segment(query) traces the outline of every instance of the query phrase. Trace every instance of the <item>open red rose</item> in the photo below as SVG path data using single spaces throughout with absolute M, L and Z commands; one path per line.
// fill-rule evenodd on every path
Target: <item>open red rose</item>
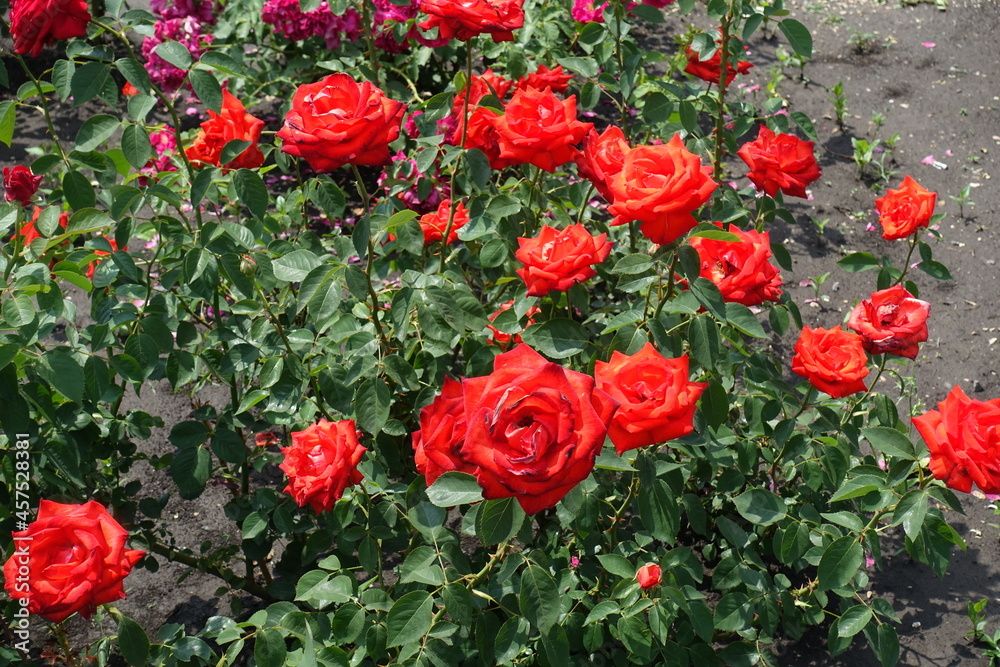
M 2 171 L 5 200 L 9 202 L 17 201 L 23 206 L 28 206 L 36 192 L 43 178 L 42 174 L 35 176 L 28 167 L 21 165 L 11 167 L 4 167 Z
M 477 468 L 462 458 L 461 449 L 466 437 L 466 425 L 463 383 L 446 376 L 441 392 L 432 403 L 422 408 L 420 412 L 420 429 L 411 434 L 416 470 L 424 476 L 429 487 L 437 478 L 446 472 L 453 471 L 475 474 Z
M 812 328 L 807 326 L 802 329 L 800 337 L 794 346 L 795 354 L 792 359 L 792 371 L 806 378 L 813 386 L 835 398 L 841 398 L 867 389 L 862 379 L 868 375 L 867 360 L 861 337 L 857 334 L 845 331 L 839 326 L 832 329 Z
M 457 93 L 453 100 L 451 113 L 458 121 L 458 128 L 461 129 L 461 120 L 465 105 L 465 100 L 468 92 L 468 107 L 470 113 L 485 96 L 492 95 L 502 102 L 511 88 L 515 84 L 510 80 L 494 73 L 492 69 L 488 69 L 481 75 L 473 74 L 470 84 Z M 460 135 L 455 135 L 452 140 L 457 143 L 460 139 Z
M 384 164 L 390 160 L 389 144 L 398 138 L 405 104 L 388 98 L 381 90 L 368 82 L 359 83 L 346 74 L 339 73 L 330 75 L 315 83 L 302 85 L 297 89 L 283 127 L 276 135 L 283 140 L 281 151 L 305 159 L 312 169 L 321 173 L 330 172 L 346 164 L 377 166 Z
M 605 440 L 608 424 L 618 404 L 597 387 L 592 377 L 566 369 L 545 359 L 525 344 L 496 357 L 493 373 L 488 376 L 463 380 L 467 434 L 461 453 L 466 461 L 479 467 L 477 478 L 487 499 L 515 497 L 526 513 L 533 514 L 556 505 L 570 490 L 589 475 Z
M 587 134 L 593 125 L 577 120 L 576 98 L 572 95 L 562 101 L 549 89 L 541 90 L 530 88 L 517 90 L 504 108 L 504 113 L 493 119 L 500 143 L 500 156 L 512 164 L 528 163 L 551 173 L 561 165 L 574 160 L 580 154 L 576 146 Z
M 455 39 L 466 41 L 479 34 L 489 34 L 494 42 L 513 41 L 514 37 L 512 31 L 522 27 L 524 21 L 523 0 L 464 0 L 457 2 L 450 0 L 420 0 L 419 9 L 430 17 L 417 26 L 422 30 L 429 31 L 435 27 L 439 28 L 438 36 L 442 39 Z
M 548 88 L 557 93 L 564 93 L 568 88 L 569 82 L 573 80 L 573 75 L 564 72 L 562 66 L 558 65 L 553 69 L 550 70 L 546 65 L 539 65 L 536 72 L 528 74 L 517 81 L 515 85 L 519 89 L 523 89 L 534 88 L 540 90 Z
M 913 423 L 930 450 L 929 468 L 933 475 L 952 489 L 969 493 L 973 483 L 984 493 L 1000 494 L 1000 399 L 981 401 L 970 398 L 956 385 L 944 400 L 938 404 L 938 409 L 913 418 Z
M 896 190 L 889 189 L 884 196 L 875 200 L 876 209 L 880 215 L 879 220 L 883 230 L 883 239 L 896 240 L 910 236 L 919 228 L 928 226 L 936 205 L 937 193 L 926 190 L 913 179 L 909 175 L 905 176 L 900 188 Z
M 747 176 L 759 190 L 764 192 L 773 198 L 779 190 L 787 196 L 807 198 L 806 187 L 821 177 L 821 170 L 815 159 L 813 151 L 813 142 L 801 140 L 796 135 L 784 133 L 776 135 L 766 125 L 761 125 L 756 139 L 752 142 L 744 144 L 737 153 L 749 167 L 750 171 Z
M 317 513 L 329 511 L 342 496 L 346 487 L 359 483 L 364 478 L 357 467 L 366 448 L 360 444 L 354 421 L 349 419 L 332 422 L 322 419 L 304 430 L 291 433 L 292 446 L 280 448 L 285 460 L 278 466 L 287 475 L 289 482 L 284 491 L 290 494 L 301 508 L 308 504 Z
M 522 343 L 522 339 L 519 333 L 506 333 L 501 331 L 492 325 L 486 325 L 489 331 L 488 344 L 496 344 L 504 348 Z M 514 301 L 512 300 L 504 303 L 493 313 L 489 317 L 489 322 L 494 322 L 500 314 L 514 307 Z M 525 328 L 534 324 L 534 316 L 542 312 L 538 306 L 530 306 L 525 314 L 527 320 L 527 324 Z
M 485 154 L 492 169 L 501 170 L 516 163 L 512 159 L 501 157 L 500 136 L 496 128 L 495 121 L 499 115 L 495 109 L 483 106 L 479 106 L 469 112 L 468 126 L 464 133 L 464 144 L 463 140 L 463 129 L 461 119 L 453 135 L 454 143 L 468 149 L 478 149 Z
M 865 350 L 873 354 L 891 354 L 915 359 L 919 350 L 919 343 L 926 341 L 928 337 L 928 328 L 926 322 L 930 313 L 930 304 L 916 298 L 902 286 L 897 285 L 871 294 L 869 298 L 859 303 L 851 313 L 848 323 L 848 327 L 861 335 Z
M 208 110 L 209 120 L 201 124 L 201 128 L 194 142 L 185 152 L 190 162 L 209 164 L 218 167 L 224 166 L 228 169 L 254 169 L 263 165 L 264 157 L 258 145 L 264 121 L 248 114 L 240 100 L 224 89 L 221 114 Z M 240 154 L 225 165 L 220 164 L 223 150 L 227 143 L 234 140 L 249 141 L 250 145 Z
M 691 213 L 707 202 L 717 185 L 713 179 L 711 165 L 702 165 L 700 158 L 687 150 L 678 133 L 667 144 L 633 147 L 625 153 L 622 169 L 610 184 L 613 203 L 608 209 L 616 217 L 611 224 L 620 225 L 642 220 L 641 230 L 651 241 L 662 245 L 669 244 L 687 233 L 698 223 Z
M 449 217 L 451 217 L 451 226 L 448 235 L 447 243 L 451 244 L 458 240 L 458 230 L 470 221 L 469 214 L 463 202 L 459 201 L 455 206 L 454 214 L 451 213 L 451 199 L 443 199 L 435 212 L 425 214 L 419 218 L 419 224 L 424 236 L 424 245 L 427 246 L 441 241 L 446 229 L 448 229 Z
M 98 501 L 91 500 L 84 504 L 64 504 L 42 499 L 35 520 L 24 530 L 13 533 L 15 550 L 4 566 L 5 589 L 12 599 L 28 598 L 28 611 L 55 623 L 61 622 L 77 611 L 86 619 L 91 617 L 99 605 L 126 598 L 122 582 L 146 552 L 125 548 L 129 534 Z M 22 578 L 26 570 L 27 582 Z
M 709 384 L 690 381 L 688 357 L 666 358 L 657 351 L 651 343 L 647 343 L 641 350 L 633 355 L 626 355 L 614 350 L 610 362 L 596 361 L 594 373 L 598 386 L 620 404 L 609 428 L 609 436 L 619 454 L 644 446 L 666 442 L 685 436 L 693 431 L 693 419 L 698 399 Z
M 636 579 L 643 591 L 659 585 L 662 581 L 662 575 L 660 566 L 655 563 L 647 563 L 638 569 L 636 575 Z
M 38 57 L 45 46 L 56 40 L 86 36 L 88 25 L 91 19 L 86 0 L 10 0 L 10 33 L 14 40 L 14 52 L 18 54 L 27 54 L 31 57 Z
M 688 59 L 685 72 L 710 83 L 719 83 L 721 66 L 721 52 L 717 49 L 713 56 L 707 60 L 701 60 L 698 53 L 688 46 L 686 53 Z M 746 74 L 754 65 L 747 61 L 738 61 L 737 68 L 734 69 L 731 63 L 727 63 L 726 86 L 730 84 L 737 74 Z
M 576 160 L 580 176 L 588 179 L 608 202 L 614 201 L 610 185 L 623 168 L 624 158 L 630 147 L 621 129 L 615 126 L 609 126 L 599 135 L 593 127 L 583 140 L 582 151 Z
M 753 229 L 744 232 L 732 224 L 726 231 L 738 236 L 740 241 L 726 241 L 694 236 L 688 242 L 698 252 L 701 263 L 701 276 L 710 280 L 718 287 L 725 301 L 751 306 L 760 305 L 766 301 L 779 302 L 782 282 L 779 270 L 768 261 L 772 256 L 768 231 L 761 233 Z M 721 222 L 716 225 L 724 227 Z
M 544 224 L 536 238 L 518 238 L 519 248 L 514 255 L 524 266 L 515 272 L 525 281 L 528 296 L 544 296 L 552 291 L 566 291 L 575 284 L 582 282 L 596 275 L 595 265 L 603 262 L 610 252 L 613 244 L 607 238 L 607 234 L 592 236 L 583 224 L 575 224 L 561 231 Z

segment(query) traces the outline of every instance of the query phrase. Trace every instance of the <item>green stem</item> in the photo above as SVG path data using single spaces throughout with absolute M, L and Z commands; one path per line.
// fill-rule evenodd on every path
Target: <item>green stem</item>
M 67 667 L 79 667 L 79 663 L 76 659 L 68 640 L 66 632 L 61 623 L 53 623 L 50 626 L 63 654 L 63 658 Z
M 218 567 L 205 562 L 193 556 L 177 551 L 154 539 L 150 540 L 149 536 L 144 534 L 142 538 L 144 545 L 150 551 L 166 558 L 170 561 L 177 562 L 206 573 L 217 577 L 235 588 L 244 590 L 266 601 L 273 602 L 277 601 L 266 589 L 252 580 L 235 577 L 231 572 L 227 573 Z
M 900 275 L 893 284 L 893 286 L 902 284 L 903 281 L 910 267 L 910 260 L 913 254 L 914 249 L 916 248 L 919 242 L 916 233 L 911 238 L 907 255 L 903 265 L 902 271 Z
M 462 114 L 462 130 L 459 145 L 464 149 L 467 137 L 470 100 L 472 89 L 472 45 L 470 40 L 466 46 L 466 83 Z M 448 238 L 453 227 L 456 208 L 456 198 L 455 194 L 457 170 L 453 167 L 450 176 L 449 193 L 450 201 L 448 221 L 441 242 L 440 260 L 439 271 L 443 271 L 447 254 Z
M 721 52 L 718 88 L 718 107 L 716 119 L 715 138 L 715 150 L 713 158 L 713 178 L 717 181 L 721 180 L 723 173 L 722 159 L 723 155 L 725 120 L 724 122 L 725 100 L 728 84 L 728 73 L 730 66 L 730 56 L 728 51 L 730 36 L 729 32 L 732 20 L 731 13 L 731 7 L 724 16 L 720 25 L 721 38 L 719 47 Z
M 375 261 L 374 241 L 369 227 L 367 242 L 367 257 L 364 272 L 366 279 L 367 290 L 372 302 L 372 320 L 375 326 L 377 334 L 381 342 L 384 354 L 388 355 L 391 350 L 391 346 L 380 321 L 378 296 L 374 288 L 371 277 Z M 356 185 L 363 201 L 364 215 L 370 222 L 370 198 L 360 173 L 356 165 L 350 164 L 356 180 Z

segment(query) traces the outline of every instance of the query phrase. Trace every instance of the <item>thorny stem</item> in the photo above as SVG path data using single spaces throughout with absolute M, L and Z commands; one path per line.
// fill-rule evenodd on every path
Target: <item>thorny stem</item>
M 460 145 L 464 150 L 467 136 L 470 100 L 472 89 L 472 45 L 470 40 L 466 45 L 466 81 L 462 115 L 462 128 Z M 456 171 L 453 167 L 450 177 L 449 192 L 450 203 L 448 219 L 441 242 L 441 249 L 439 271 L 443 270 L 447 252 L 448 240 L 454 224 L 457 202 L 455 195 L 456 179 Z
M 64 658 L 67 667 L 79 667 L 79 663 L 74 656 L 72 649 L 69 644 L 65 630 L 61 623 L 53 623 L 50 626 L 58 642 Z
M 720 26 L 721 35 L 720 48 L 721 55 L 719 72 L 718 93 L 718 111 L 716 117 L 715 140 L 715 151 L 713 157 L 713 177 L 715 181 L 719 181 L 723 174 L 722 158 L 723 152 L 725 122 L 724 118 L 725 100 L 728 84 L 728 73 L 730 65 L 730 56 L 728 51 L 730 36 L 729 31 L 732 19 L 731 14 L 732 8 L 723 16 Z
M 155 539 L 150 539 L 149 535 L 143 535 L 143 541 L 149 550 L 166 558 L 170 561 L 175 561 L 219 578 L 231 586 L 234 578 L 228 575 L 218 567 L 206 563 L 195 557 L 173 549 Z M 234 586 L 246 591 L 266 601 L 276 601 L 266 589 L 250 579 L 237 579 Z
M 362 25 L 363 23 L 368 49 L 369 60 L 375 85 L 381 87 L 379 79 L 379 64 L 373 31 L 373 23 L 371 17 L 369 5 L 369 0 L 360 0 L 362 12 Z
M 917 234 L 913 234 L 909 246 L 908 253 L 904 262 L 901 274 L 894 282 L 893 286 L 902 284 L 905 277 L 910 268 L 910 260 L 914 250 L 917 246 L 919 242 Z
M 380 321 L 378 296 L 373 286 L 371 277 L 375 259 L 374 241 L 369 226 L 367 244 L 367 259 L 364 271 L 366 278 L 367 289 L 372 302 L 372 319 L 385 354 L 389 354 L 391 346 Z M 369 208 L 370 198 L 360 173 L 356 165 L 350 164 L 355 177 L 358 190 L 363 200 L 364 214 L 370 221 L 371 213 Z

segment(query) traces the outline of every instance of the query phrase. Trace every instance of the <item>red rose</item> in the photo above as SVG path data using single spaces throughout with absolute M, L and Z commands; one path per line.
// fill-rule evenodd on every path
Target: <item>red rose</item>
M 515 272 L 526 282 L 528 296 L 544 296 L 552 291 L 566 291 L 575 284 L 582 282 L 597 274 L 593 266 L 602 262 L 609 254 L 613 244 L 607 240 L 607 234 L 592 236 L 582 224 L 575 224 L 561 231 L 547 225 L 542 226 L 538 238 L 518 238 L 519 249 L 514 256 L 525 266 Z
M 861 335 L 865 350 L 873 354 L 891 354 L 915 359 L 918 353 L 918 344 L 927 340 L 928 332 L 926 321 L 930 313 L 930 304 L 916 298 L 905 288 L 899 285 L 875 292 L 868 298 L 859 303 L 851 313 L 848 323 L 848 327 Z
M 292 446 L 280 448 L 285 458 L 279 466 L 290 480 L 284 491 L 290 494 L 300 507 L 310 506 L 318 513 L 329 511 L 342 496 L 345 488 L 360 482 L 364 478 L 356 468 L 366 448 L 360 445 L 354 421 L 349 419 L 332 422 L 322 419 L 304 430 L 292 433 Z
M 499 115 L 497 111 L 488 107 L 480 106 L 470 110 L 468 120 L 468 126 L 464 133 L 464 143 L 462 142 L 463 130 L 460 116 L 459 123 L 452 136 L 455 144 L 467 149 L 477 149 L 483 152 L 486 156 L 492 169 L 499 170 L 512 165 L 514 161 L 501 157 L 500 142 L 499 134 L 495 126 L 494 121 Z
M 417 26 L 422 30 L 428 31 L 437 26 L 439 38 L 466 41 L 479 34 L 490 34 L 494 42 L 514 41 L 512 30 L 521 28 L 524 21 L 523 0 L 464 0 L 457 2 L 450 0 L 420 0 L 419 9 L 430 17 Z
M 678 133 L 667 144 L 635 147 L 626 152 L 621 172 L 609 183 L 613 201 L 608 210 L 616 217 L 612 224 L 621 225 L 637 220 L 642 222 L 641 231 L 654 242 L 663 245 L 671 243 L 691 230 L 698 223 L 691 213 L 707 202 L 717 185 L 712 179 L 712 167 L 701 163 L 699 157 L 687 151 Z
M 86 36 L 91 17 L 85 0 L 10 0 L 10 32 L 14 42 L 14 52 L 18 54 L 27 54 L 31 57 L 38 57 L 45 46 L 56 40 Z
M 424 236 L 424 245 L 427 246 L 441 241 L 447 227 L 451 216 L 452 222 L 448 236 L 447 244 L 454 243 L 458 238 L 458 230 L 470 221 L 469 214 L 462 201 L 456 204 L 453 215 L 451 211 L 451 200 L 445 198 L 439 205 L 436 211 L 426 214 L 419 218 L 419 224 Z
M 608 424 L 616 407 L 615 401 L 595 386 L 594 378 L 549 362 L 525 344 L 496 357 L 493 373 L 488 376 L 463 380 L 468 430 L 461 454 L 466 461 L 479 467 L 477 477 L 486 499 L 515 497 L 526 513 L 532 514 L 554 506 L 575 486 L 589 475 L 605 440 Z
M 807 326 L 802 329 L 800 337 L 794 347 L 795 353 L 792 360 L 792 371 L 806 378 L 813 386 L 835 398 L 841 398 L 867 389 L 862 379 L 868 375 L 867 360 L 861 338 L 858 334 L 843 331 L 840 326 L 832 329 L 812 328 Z
M 516 345 L 523 342 L 519 333 L 511 334 L 499 331 L 497 328 L 491 325 L 486 325 L 490 333 L 486 343 L 491 344 L 496 344 L 506 348 L 511 344 Z M 534 315 L 541 313 L 541 309 L 537 306 L 530 306 L 525 314 L 527 321 L 525 328 L 534 324 Z M 503 312 L 508 310 L 514 306 L 514 301 L 512 300 L 502 304 L 496 311 L 489 316 L 489 321 L 494 322 L 497 317 Z
M 573 79 L 573 75 L 568 73 L 564 73 L 562 66 L 560 65 L 551 70 L 545 65 L 540 65 L 534 73 L 528 74 L 517 81 L 515 85 L 519 89 L 534 88 L 540 90 L 548 88 L 557 93 L 564 93 L 568 88 L 569 82 Z
M 639 568 L 636 574 L 636 578 L 642 590 L 646 590 L 659 585 L 662 581 L 661 569 L 659 565 L 655 563 L 647 563 Z
M 883 239 L 892 240 L 904 238 L 912 234 L 919 228 L 928 226 L 936 204 L 937 194 L 922 187 L 907 174 L 898 190 L 889 189 L 884 196 L 875 200 L 875 205 L 880 216 L 879 221 L 883 229 Z
M 693 419 L 698 399 L 709 384 L 689 381 L 688 357 L 684 355 L 675 359 L 665 358 L 648 342 L 640 351 L 630 356 L 614 350 L 610 362 L 596 361 L 594 373 L 598 387 L 620 404 L 609 428 L 609 436 L 620 455 L 630 450 L 679 438 L 693 432 Z
M 985 494 L 1000 494 L 1000 399 L 981 401 L 970 398 L 956 385 L 944 400 L 938 404 L 938 408 L 911 420 L 930 450 L 929 467 L 933 475 L 952 489 L 969 493 L 974 482 Z
M 226 169 L 254 169 L 263 165 L 265 157 L 257 145 L 265 122 L 247 113 L 241 101 L 224 88 L 221 114 L 208 110 L 209 120 L 201 124 L 201 128 L 193 144 L 185 151 L 188 159 L 194 163 L 203 163 L 221 167 L 220 160 L 225 145 L 230 141 L 236 140 L 249 141 L 250 145 L 240 154 L 225 165 Z
M 493 119 L 500 143 L 500 156 L 514 164 L 528 163 L 551 173 L 561 165 L 574 160 L 579 154 L 579 150 L 573 146 L 582 140 L 593 126 L 577 120 L 576 98 L 572 95 L 562 101 L 549 89 L 518 89 L 505 107 L 503 114 Z
M 763 191 L 769 196 L 774 197 L 779 190 L 788 196 L 807 198 L 806 187 L 821 176 L 821 170 L 816 162 L 813 152 L 813 142 L 802 140 L 792 134 L 783 134 L 775 135 L 766 125 L 761 125 L 756 139 L 740 148 L 738 154 L 750 169 L 748 177 L 758 189 Z
M 463 384 L 446 376 L 441 392 L 432 403 L 422 408 L 420 412 L 420 429 L 412 433 L 412 443 L 417 471 L 424 475 L 428 486 L 434 483 L 437 478 L 446 472 L 455 471 L 476 474 L 477 468 L 462 458 L 461 449 L 466 437 L 466 426 Z
M 461 120 L 465 106 L 466 93 L 469 92 L 468 99 L 468 105 L 470 113 L 485 96 L 492 95 L 502 102 L 515 82 L 494 73 L 491 69 L 487 69 L 482 75 L 473 74 L 471 84 L 455 95 L 452 104 L 452 115 L 459 120 L 459 130 L 461 126 Z M 460 135 L 453 137 L 453 141 L 460 141 Z
M 316 83 L 303 85 L 297 89 L 283 127 L 276 135 L 283 140 L 281 151 L 305 159 L 312 169 L 321 173 L 330 172 L 346 164 L 378 166 L 390 161 L 389 144 L 398 137 L 406 104 L 387 98 L 380 89 L 367 82 L 359 83 L 346 74 L 340 73 L 330 75 Z
M 732 224 L 726 231 L 739 237 L 740 241 L 725 241 L 695 236 L 687 241 L 698 252 L 701 262 L 701 276 L 713 282 L 719 289 L 725 301 L 738 303 L 748 306 L 760 305 L 766 301 L 778 302 L 782 293 L 780 288 L 783 283 L 779 271 L 768 260 L 772 256 L 768 231 L 761 233 L 753 229 L 744 232 Z M 721 227 L 723 223 L 715 223 Z
M 584 139 L 582 153 L 577 157 L 576 162 L 580 176 L 588 179 L 608 202 L 614 201 L 610 185 L 621 171 L 626 153 L 631 149 L 621 129 L 615 126 L 610 126 L 599 134 L 592 128 Z
M 700 60 L 698 53 L 688 47 L 686 53 L 688 60 L 685 72 L 710 83 L 719 83 L 721 63 L 721 51 L 717 49 L 713 56 L 707 60 Z M 736 70 L 729 61 L 727 65 L 726 86 L 730 84 L 737 74 L 746 74 L 754 65 L 747 61 L 738 61 Z
M 15 550 L 4 566 L 5 588 L 11 598 L 28 600 L 27 610 L 55 623 L 61 622 L 77 611 L 88 620 L 100 605 L 126 598 L 122 582 L 146 552 L 125 548 L 129 533 L 95 499 L 80 505 L 41 500 L 36 519 L 24 530 L 13 533 Z M 27 591 L 23 587 L 25 574 L 27 578 Z
M 3 167 L 3 184 L 6 202 L 17 201 L 23 206 L 29 206 L 32 198 L 37 191 L 40 183 L 44 179 L 42 175 L 33 175 L 30 169 L 25 166 L 20 165 L 13 167 Z

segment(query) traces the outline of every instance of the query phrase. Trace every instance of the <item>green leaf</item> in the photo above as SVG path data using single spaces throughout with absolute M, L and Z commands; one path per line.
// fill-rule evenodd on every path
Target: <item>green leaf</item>
M 261 177 L 257 172 L 247 169 L 238 169 L 233 176 L 233 183 L 238 197 L 247 207 L 255 218 L 262 220 L 267 211 L 269 200 L 267 189 Z
M 224 146 L 219 161 L 221 165 L 228 165 L 231 161 L 235 159 L 240 155 L 250 146 L 252 142 L 244 140 L 235 139 L 228 141 Z
M 521 613 L 530 623 L 544 634 L 557 622 L 561 614 L 561 600 L 555 582 L 549 573 L 542 568 L 527 560 L 527 566 L 521 577 L 521 585 L 519 603 Z
M 754 605 L 744 593 L 735 592 L 724 596 L 719 602 L 715 609 L 714 616 L 714 627 L 718 630 L 732 632 L 737 632 L 749 626 L 752 620 L 754 612 Z
M 837 265 L 849 272 L 860 272 L 879 268 L 880 264 L 877 258 L 870 253 L 862 252 L 856 252 L 848 255 L 837 261 Z
M 794 111 L 789 114 L 792 119 L 803 131 L 806 134 L 807 138 L 815 143 L 819 143 L 819 139 L 812 122 L 806 114 L 800 111 Z
M 495 643 L 495 660 L 497 665 L 509 664 L 518 656 L 523 654 L 530 635 L 531 625 L 524 617 L 514 616 L 506 621 L 497 633 Z
M 578 73 L 587 78 L 595 78 L 598 73 L 598 64 L 593 58 L 567 57 L 565 58 L 557 58 L 557 63 L 561 65 L 566 69 Z
M 128 664 L 137 667 L 146 667 L 150 650 L 150 642 L 143 628 L 133 620 L 125 616 L 120 616 L 118 626 L 118 643 L 121 654 Z
M 171 466 L 171 477 L 177 485 L 180 497 L 187 500 L 196 499 L 203 491 L 211 472 L 211 455 L 205 448 L 200 447 L 181 449 L 175 452 L 173 462 Z
M 257 667 L 281 667 L 286 664 L 287 652 L 285 640 L 280 631 L 271 627 L 258 630 L 255 638 L 254 655 Z
M 636 575 L 636 567 L 626 558 L 617 554 L 605 554 L 598 555 L 598 559 L 604 569 L 608 572 L 627 580 L 634 579 Z M 614 603 L 608 603 L 613 605 L 616 610 L 618 605 Z M 588 622 L 590 622 L 590 616 L 588 616 Z
M 91 100 L 101 92 L 110 75 L 110 67 L 104 63 L 96 62 L 89 62 L 76 70 L 71 80 L 71 92 L 74 99 L 74 106 L 79 106 Z
M 737 303 L 726 303 L 727 322 L 735 328 L 746 335 L 758 338 L 769 338 L 756 316 L 747 306 Z
M 123 58 L 115 62 L 116 67 L 126 80 L 130 83 L 143 94 L 149 95 L 151 91 L 151 83 L 149 75 L 144 66 L 134 59 L 128 58 Z
M 864 561 L 864 553 L 861 545 L 853 536 L 846 536 L 836 540 L 827 547 L 821 558 L 818 569 L 818 580 L 819 590 L 835 589 L 845 587 L 857 573 Z
M 863 496 L 874 491 L 880 491 L 884 486 L 885 480 L 874 475 L 864 474 L 859 474 L 844 481 L 840 487 L 830 499 L 831 503 Z
M 937 280 L 954 280 L 948 269 L 944 264 L 936 261 L 922 261 L 916 267 Z
M 354 398 L 354 405 L 358 426 L 372 435 L 377 435 L 388 420 L 391 404 L 391 393 L 387 383 L 382 378 L 369 378 L 359 385 Z
M 0 103 L 0 142 L 4 143 L 6 146 L 10 147 L 13 139 L 16 117 L 16 103 L 11 100 Z
M 478 502 L 482 500 L 482 489 L 474 475 L 453 471 L 449 471 L 440 476 L 427 490 L 427 494 L 431 503 L 439 507 L 448 508 L 459 505 Z
M 787 18 L 779 22 L 778 26 L 788 40 L 793 49 L 797 54 L 808 58 L 812 58 L 813 42 L 812 37 L 808 29 L 802 23 L 793 19 Z
M 93 208 L 96 204 L 96 193 L 90 181 L 81 173 L 74 170 L 66 173 L 62 181 L 63 191 L 65 197 L 71 208 L 77 210 L 87 208 Z
M 871 608 L 863 604 L 858 604 L 847 610 L 840 618 L 837 636 L 844 637 L 852 637 L 863 630 L 863 629 L 871 620 L 873 616 Z
M 223 102 L 223 96 L 222 89 L 218 81 L 214 75 L 207 71 L 199 69 L 195 69 L 188 74 L 188 78 L 196 95 L 206 107 L 217 114 L 221 113 Z M 221 162 L 221 164 L 226 164 L 226 162 Z
M 36 369 L 42 377 L 64 396 L 76 403 L 82 403 L 85 380 L 83 369 L 73 356 L 69 353 L 57 350 L 48 352 L 41 356 Z
M 922 529 L 928 508 L 929 493 L 922 489 L 912 489 L 901 498 L 894 511 L 892 525 L 902 524 L 906 535 L 912 540 L 916 539 Z
M 437 586 L 443 585 L 444 581 L 443 569 L 438 561 L 439 555 L 434 549 L 428 546 L 420 546 L 410 552 L 402 564 L 400 572 L 400 580 L 404 583 L 410 583 L 414 582 Z
M 498 544 L 507 540 L 517 533 L 524 519 L 525 515 L 517 501 L 513 498 L 504 498 L 496 500 L 487 500 L 481 505 L 476 517 L 476 535 L 484 545 Z
M 158 44 L 152 52 L 161 57 L 169 63 L 182 70 L 186 70 L 192 65 L 192 58 L 188 49 L 182 44 L 176 41 L 169 40 Z
M 726 305 L 723 298 L 716 285 L 706 278 L 699 276 L 689 283 L 690 290 L 695 296 L 699 303 L 717 319 L 720 321 L 725 321 L 727 317 Z
M 267 517 L 260 512 L 251 512 L 244 520 L 242 524 L 242 537 L 246 540 L 252 540 L 266 531 L 268 523 Z
M 638 496 L 638 506 L 643 525 L 655 538 L 668 544 L 673 544 L 679 529 L 680 520 L 679 509 L 672 492 L 666 482 L 657 478 L 652 484 L 645 484 Z
M 908 436 L 895 429 L 886 427 L 867 427 L 861 429 L 862 435 L 868 440 L 872 447 L 886 455 L 907 460 L 916 460 L 916 456 L 914 446 Z
M 585 327 L 577 322 L 566 318 L 554 318 L 542 323 L 530 326 L 521 334 L 523 341 L 545 356 L 556 359 L 566 358 L 584 351 L 590 343 L 590 337 Z
M 425 591 L 414 591 L 401 597 L 394 603 L 389 611 L 386 622 L 388 638 L 387 647 L 400 646 L 417 641 L 429 631 L 432 625 L 434 601 L 430 594 Z
M 119 119 L 109 115 L 102 114 L 88 118 L 77 132 L 75 150 L 82 151 L 91 151 L 95 149 L 105 141 L 117 130 L 121 123 Z
M 273 260 L 272 264 L 273 274 L 276 279 L 291 282 L 300 282 L 305 279 L 307 275 L 321 263 L 320 259 L 312 252 L 301 248 Z
M 127 125 L 123 132 L 122 139 L 122 150 L 130 165 L 137 170 L 142 168 L 148 161 L 152 153 L 150 141 L 149 137 L 143 125 L 138 124 Z
M 785 504 L 779 496 L 762 488 L 751 488 L 735 498 L 734 502 L 740 515 L 755 525 L 767 526 L 772 524 L 786 516 Z

